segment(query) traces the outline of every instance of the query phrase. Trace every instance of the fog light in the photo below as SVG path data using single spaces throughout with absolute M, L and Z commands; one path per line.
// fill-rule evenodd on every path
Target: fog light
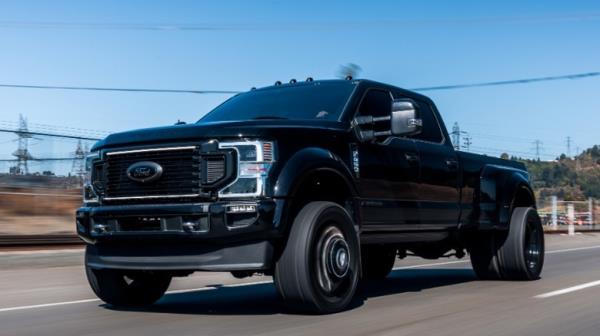
M 111 231 L 111 227 L 107 225 L 101 224 L 95 224 L 94 223 L 93 228 L 94 233 L 99 234 L 105 234 Z
M 190 217 L 182 217 L 181 228 L 184 232 L 191 233 L 204 233 L 210 230 L 208 221 L 208 217 L 204 216 L 188 216 Z

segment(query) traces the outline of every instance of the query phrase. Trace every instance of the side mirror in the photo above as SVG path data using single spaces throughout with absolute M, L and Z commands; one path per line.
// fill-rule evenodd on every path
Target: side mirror
M 390 119 L 391 127 L 391 134 L 394 135 L 401 136 L 418 134 L 422 128 L 422 119 L 418 118 L 418 113 L 414 104 L 411 100 L 403 99 L 394 99 L 392 102 L 392 110 Z

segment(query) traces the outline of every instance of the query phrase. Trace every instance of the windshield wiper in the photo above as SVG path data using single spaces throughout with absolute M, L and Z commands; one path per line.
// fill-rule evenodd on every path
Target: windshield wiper
M 252 118 L 254 120 L 274 119 L 286 120 L 290 118 L 279 116 L 257 116 Z

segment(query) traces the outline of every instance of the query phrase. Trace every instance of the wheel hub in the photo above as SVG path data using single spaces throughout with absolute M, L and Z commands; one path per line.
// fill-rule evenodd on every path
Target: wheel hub
M 329 251 L 328 253 L 329 257 L 327 261 L 327 268 L 329 272 L 333 275 L 338 278 L 343 278 L 347 274 L 349 266 L 349 253 L 347 244 L 343 238 L 335 237 L 331 242 L 328 247 Z
M 323 231 L 316 246 L 316 255 L 317 279 L 322 290 L 327 293 L 334 293 L 345 282 L 351 270 L 351 252 L 343 234 L 337 227 L 331 226 Z

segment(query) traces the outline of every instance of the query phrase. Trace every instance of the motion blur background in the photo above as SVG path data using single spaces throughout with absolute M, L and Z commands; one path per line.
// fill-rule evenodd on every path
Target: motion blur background
M 195 121 L 220 102 L 238 92 L 294 78 L 301 80 L 309 76 L 319 79 L 352 76 L 381 81 L 427 94 L 437 103 L 457 149 L 523 161 L 529 168 L 543 219 L 549 230 L 564 229 L 570 222 L 579 230 L 594 229 L 600 215 L 600 141 L 598 134 L 600 119 L 600 43 L 600 4 L 596 1 L 505 1 L 493 3 L 473 1 L 431 1 L 411 2 L 389 1 L 352 2 L 348 1 L 258 2 L 236 1 L 0 1 L 0 236 L 12 242 L 25 241 L 28 235 L 73 235 L 74 211 L 81 203 L 80 188 L 85 155 L 95 141 L 115 131 Z

